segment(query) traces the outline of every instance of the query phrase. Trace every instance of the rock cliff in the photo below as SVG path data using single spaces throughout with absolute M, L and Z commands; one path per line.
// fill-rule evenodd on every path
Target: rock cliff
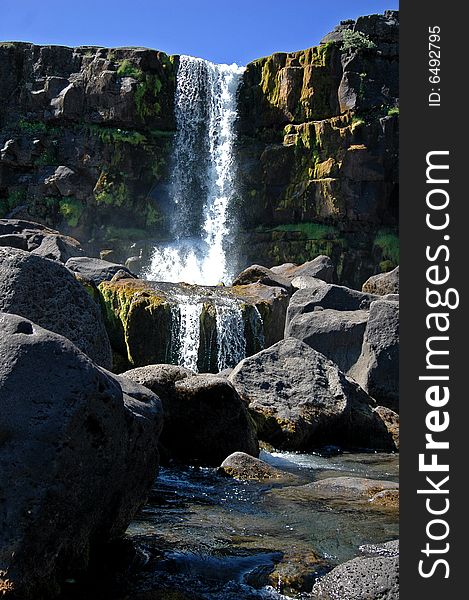
M 398 262 L 397 221 L 398 188 L 398 12 L 388 10 L 385 14 L 360 17 L 357 21 L 343 22 L 317 46 L 298 52 L 274 54 L 248 64 L 238 92 L 238 201 L 235 209 L 239 226 L 240 268 L 255 262 L 270 266 L 284 262 L 304 262 L 325 253 L 337 264 L 337 280 L 353 286 L 375 273 L 395 267 Z M 107 250 L 106 257 L 119 262 L 135 254 L 145 255 L 152 241 L 168 238 L 167 192 L 171 170 L 170 151 L 175 128 L 174 101 L 178 57 L 143 48 L 117 48 L 37 46 L 27 43 L 0 42 L 0 103 L 0 216 L 32 219 L 71 234 L 96 253 Z

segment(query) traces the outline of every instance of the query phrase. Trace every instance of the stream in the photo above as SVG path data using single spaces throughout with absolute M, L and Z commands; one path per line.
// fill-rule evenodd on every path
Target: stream
M 368 509 L 351 504 L 340 506 L 323 501 L 313 502 L 302 497 L 301 485 L 327 477 L 350 476 L 398 481 L 398 455 L 375 453 L 347 453 L 328 455 L 267 452 L 262 450 L 260 458 L 292 475 L 292 481 L 278 484 L 238 481 L 218 474 L 216 469 L 192 467 L 162 467 L 147 504 L 129 528 L 127 534 L 137 549 L 137 554 L 123 582 L 105 587 L 111 595 L 101 591 L 96 597 L 105 600 L 144 600 L 156 598 L 163 600 L 232 600 L 309 598 L 307 591 L 298 591 L 298 587 L 310 590 L 316 578 L 336 565 L 359 555 L 361 545 L 387 541 L 398 537 L 397 513 Z M 95 597 L 89 591 L 86 596 L 76 596 L 82 600 Z M 284 498 L 278 493 L 288 487 L 288 495 Z

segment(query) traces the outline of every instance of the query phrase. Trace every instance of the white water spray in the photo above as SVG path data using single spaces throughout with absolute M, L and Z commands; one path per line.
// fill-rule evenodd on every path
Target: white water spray
M 172 243 L 155 249 L 149 270 L 146 275 L 148 279 L 173 282 L 197 283 L 203 285 L 215 285 L 232 278 L 226 247 L 230 231 L 229 214 L 230 204 L 234 196 L 234 147 L 235 135 L 234 126 L 237 114 L 236 94 L 243 68 L 236 65 L 217 65 L 199 58 L 181 56 L 178 70 L 175 103 L 177 130 L 173 153 L 173 173 L 171 182 L 172 224 Z

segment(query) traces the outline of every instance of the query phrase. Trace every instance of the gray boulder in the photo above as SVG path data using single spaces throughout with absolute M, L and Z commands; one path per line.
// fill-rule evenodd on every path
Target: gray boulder
M 285 264 L 273 267 L 271 269 L 275 274 L 283 276 L 291 282 L 296 278 L 305 276 L 312 277 L 322 280 L 329 283 L 333 281 L 335 271 L 333 262 L 328 256 L 320 255 L 314 259 L 301 265 L 297 265 L 292 263 L 285 263 Z
M 380 405 L 387 406 L 398 413 L 399 407 L 399 303 L 392 301 L 380 300 L 372 303 L 368 322 L 365 332 L 362 350 L 359 358 L 355 365 L 351 368 L 349 373 Z
M 341 371 L 346 373 L 357 361 L 360 355 L 369 312 L 365 310 L 347 311 L 339 311 L 331 309 L 297 315 L 287 326 L 285 332 L 285 337 L 293 337 L 307 344 L 337 364 Z
M 195 375 L 189 370 L 173 365 L 151 365 L 146 367 L 138 368 L 127 371 L 123 376 L 142 384 L 158 394 L 162 401 L 165 418 L 165 423 L 160 442 L 165 457 L 187 462 L 195 461 L 217 467 L 226 457 L 237 450 L 258 457 L 259 449 L 255 429 L 247 409 L 231 384 L 226 378 L 213 375 Z
M 112 375 L 97 366 L 66 338 L 45 330 L 23 317 L 0 313 L 0 408 L 2 416 L 0 426 L 0 498 L 0 590 L 12 588 L 16 599 L 54 598 L 60 591 L 60 582 L 87 568 L 90 554 L 101 545 L 120 537 L 145 501 L 152 485 L 158 466 L 157 442 L 162 423 L 162 412 L 158 398 L 147 389 Z
M 372 301 L 379 299 L 379 296 L 365 293 L 342 286 L 326 283 L 318 280 L 315 285 L 312 283 L 311 287 L 300 289 L 293 294 L 287 312 L 286 322 L 288 327 L 289 323 L 296 315 L 313 312 L 316 307 L 341 311 L 345 311 L 364 310 L 368 309 Z
M 97 285 L 104 281 L 110 281 L 117 273 L 121 271 L 127 274 L 127 278 L 135 278 L 135 275 L 126 267 L 122 265 L 105 261 L 100 259 L 88 257 L 75 257 L 69 259 L 66 263 L 66 267 L 71 271 L 79 274 L 86 279 L 93 281 Z
M 387 449 L 394 449 L 394 444 L 379 415 L 375 414 L 373 400 L 356 384 L 347 378 L 332 361 L 299 340 L 288 338 L 242 361 L 234 370 L 229 378 L 243 400 L 249 405 L 250 411 L 256 422 L 260 439 L 280 448 L 296 450 L 309 449 L 326 444 L 332 444 Z
M 399 600 L 399 556 L 373 556 L 371 557 L 358 557 L 344 563 L 335 568 L 329 573 L 317 581 L 313 588 L 312 600 Z
M 389 272 L 378 274 L 371 277 L 363 284 L 362 289 L 363 292 L 381 295 L 394 294 L 399 294 L 399 266 Z
M 48 228 L 38 223 L 15 219 L 0 219 L 0 246 L 8 246 L 27 251 L 33 252 L 38 255 L 65 263 L 70 258 L 76 256 L 82 256 L 84 253 L 79 242 L 74 238 L 60 234 L 59 232 Z
M 111 349 L 107 333 L 104 326 L 100 309 L 86 290 L 62 264 L 18 249 L 0 247 L 0 311 L 17 314 L 30 319 L 42 327 L 66 337 L 98 364 L 109 369 L 112 364 Z
M 268 286 L 279 287 L 285 289 L 290 294 L 294 291 L 289 280 L 280 274 L 276 273 L 272 270 L 260 265 L 252 265 L 240 273 L 232 282 L 232 286 L 245 285 L 253 283 L 259 283 Z
M 67 238 L 66 236 L 54 235 L 45 235 L 40 244 L 36 249 L 32 250 L 32 253 L 37 255 L 64 263 L 66 263 L 70 258 L 83 256 L 84 252 L 79 244 L 72 238 Z

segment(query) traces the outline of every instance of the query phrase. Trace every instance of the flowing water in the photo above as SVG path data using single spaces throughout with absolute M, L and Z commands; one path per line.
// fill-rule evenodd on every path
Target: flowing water
M 397 514 L 358 506 L 352 502 L 339 507 L 325 501 L 305 500 L 301 493 L 301 485 L 326 477 L 344 475 L 397 481 L 398 473 L 398 455 L 373 453 L 326 456 L 291 453 L 261 452 L 261 458 L 291 474 L 296 480 L 273 485 L 264 483 L 236 481 L 219 475 L 215 469 L 187 467 L 183 468 L 162 468 L 147 505 L 129 528 L 128 535 L 138 547 L 138 559 L 112 595 L 113 600 L 129 599 L 166 598 L 198 600 L 279 600 L 289 598 L 308 598 L 307 591 L 295 593 L 288 589 L 287 578 L 296 572 L 309 590 L 315 579 L 337 564 L 360 555 L 360 545 L 387 541 L 398 537 Z M 99 600 L 110 600 L 107 594 L 101 594 Z M 159 591 L 162 595 L 151 596 L 151 591 Z
M 230 208 L 235 192 L 235 168 L 234 149 L 237 108 L 236 93 L 244 68 L 237 65 L 218 65 L 199 58 L 181 55 L 177 75 L 175 110 L 177 128 L 172 157 L 171 204 L 171 244 L 156 247 L 146 277 L 152 280 L 216 285 L 223 281 L 228 282 L 233 276 L 229 248 L 232 219 Z

